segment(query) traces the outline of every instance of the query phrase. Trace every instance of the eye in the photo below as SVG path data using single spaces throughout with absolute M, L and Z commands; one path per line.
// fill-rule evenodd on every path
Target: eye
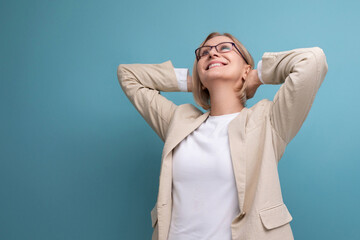
M 209 54 L 209 50 L 207 49 L 202 49 L 200 52 L 200 56 L 205 56 Z
M 220 51 L 225 52 L 232 50 L 231 49 L 231 45 L 227 44 L 222 45 L 220 47 Z

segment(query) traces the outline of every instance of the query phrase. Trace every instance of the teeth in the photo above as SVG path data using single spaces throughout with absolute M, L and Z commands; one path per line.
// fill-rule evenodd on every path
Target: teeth
M 219 66 L 223 65 L 219 63 L 215 63 L 210 65 L 209 64 L 209 69 L 213 67 Z

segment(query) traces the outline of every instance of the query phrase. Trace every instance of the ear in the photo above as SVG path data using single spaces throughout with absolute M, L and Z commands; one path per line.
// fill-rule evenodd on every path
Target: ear
M 246 65 L 245 68 L 243 76 L 243 78 L 245 81 L 247 77 L 251 70 L 251 65 Z

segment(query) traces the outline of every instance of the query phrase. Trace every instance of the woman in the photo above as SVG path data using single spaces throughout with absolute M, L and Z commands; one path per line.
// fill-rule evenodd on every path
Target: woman
M 186 76 L 186 70 L 174 68 L 170 61 L 159 64 L 137 64 L 119 65 L 118 76 L 121 87 L 132 103 L 148 123 L 165 143 L 163 151 L 157 203 L 151 212 L 154 239 L 165 240 L 197 240 L 252 239 L 280 240 L 294 239 L 289 222 L 293 219 L 283 202 L 277 168 L 277 164 L 284 152 L 286 146 L 299 130 L 307 115 L 314 100 L 315 95 L 327 73 L 326 57 L 319 47 L 296 49 L 290 51 L 265 53 L 255 69 L 252 57 L 241 43 L 230 34 L 211 33 L 196 51 L 196 58 L 193 70 L 193 77 Z M 272 101 L 262 100 L 249 109 L 245 107 L 246 100 L 254 95 L 258 87 L 262 84 L 283 84 Z M 183 91 L 187 89 L 193 92 L 196 103 L 208 111 L 204 113 L 191 104 L 176 105 L 158 93 L 161 91 Z

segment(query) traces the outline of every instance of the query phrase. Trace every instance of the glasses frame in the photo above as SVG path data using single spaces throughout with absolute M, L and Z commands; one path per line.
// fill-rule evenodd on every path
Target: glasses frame
M 197 52 L 201 50 L 199 49 L 206 47 L 210 47 L 209 53 L 213 47 L 214 47 L 217 52 L 220 53 L 222 52 L 218 51 L 217 47 L 222 44 L 227 43 L 228 43 L 232 44 L 232 48 L 229 52 L 235 47 L 235 48 L 240 54 L 246 63 L 247 65 L 248 63 L 244 56 L 238 48 L 234 42 L 222 42 L 216 45 L 210 46 L 208 45 L 202 46 L 196 49 L 195 52 L 196 58 L 198 62 L 201 58 L 202 57 L 198 55 Z

